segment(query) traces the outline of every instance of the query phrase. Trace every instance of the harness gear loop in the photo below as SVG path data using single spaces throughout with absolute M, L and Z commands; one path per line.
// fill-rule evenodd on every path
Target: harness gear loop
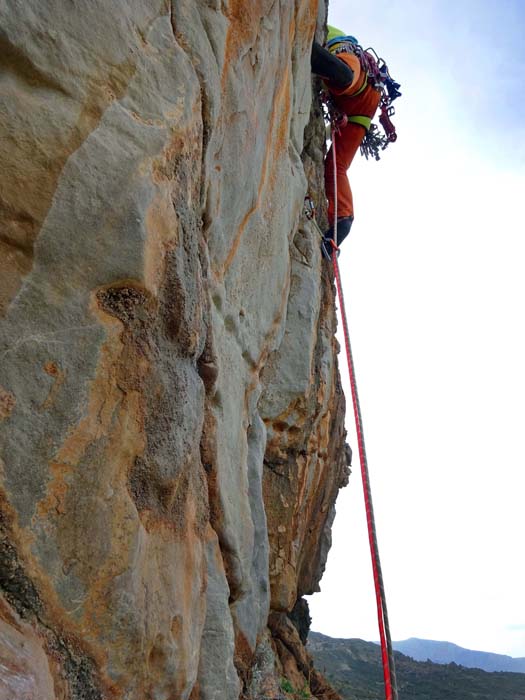
M 381 650 L 385 695 L 385 700 L 398 700 L 397 682 L 387 609 L 385 592 L 379 553 L 368 466 L 365 446 L 363 424 L 360 406 L 347 317 L 337 256 L 337 211 L 334 226 L 334 236 L 335 244 L 332 251 L 332 260 L 343 327 L 355 422 L 361 469 L 362 482 L 366 513 L 368 534 L 372 564 Z M 332 134 L 332 148 L 334 156 L 334 173 L 336 163 L 335 130 Z M 337 181 L 335 181 L 335 201 L 337 201 Z

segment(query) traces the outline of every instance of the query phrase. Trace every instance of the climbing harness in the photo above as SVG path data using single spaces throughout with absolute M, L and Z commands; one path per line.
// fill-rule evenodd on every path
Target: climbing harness
M 305 214 L 315 225 L 325 244 L 329 242 L 332 248 L 331 257 L 340 305 L 340 310 L 343 328 L 356 430 L 367 523 L 368 536 L 371 555 L 381 650 L 385 695 L 385 700 L 398 700 L 398 693 L 394 658 L 388 616 L 385 592 L 377 538 L 368 465 L 365 446 L 363 423 L 358 393 L 355 369 L 351 347 L 349 329 L 338 261 L 337 212 L 337 179 L 334 175 L 334 203 L 335 207 L 334 218 L 334 239 L 329 241 L 324 236 L 315 219 L 315 206 L 309 194 L 305 199 Z M 334 174 L 336 170 L 336 155 L 337 127 L 332 127 L 332 148 L 334 163 Z

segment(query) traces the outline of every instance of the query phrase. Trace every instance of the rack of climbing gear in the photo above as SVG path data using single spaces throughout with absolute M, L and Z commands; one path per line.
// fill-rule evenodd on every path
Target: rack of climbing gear
M 376 52 L 372 47 L 364 49 L 361 45 L 349 41 L 342 42 L 340 48 L 335 50 L 335 54 L 343 52 L 351 52 L 359 59 L 362 70 L 367 74 L 369 83 L 381 93 L 379 122 L 384 133 L 381 133 L 377 124 L 372 124 L 368 130 L 360 146 L 360 152 L 367 159 L 372 156 L 375 160 L 380 160 L 380 152 L 385 150 L 389 144 L 398 140 L 395 127 L 390 118 L 396 113 L 391 103 L 400 96 L 400 84 L 391 77 L 387 64 Z M 346 125 L 345 119 L 347 115 L 342 115 L 334 109 L 327 94 L 322 92 L 321 99 L 326 106 L 324 117 L 339 128 Z
M 398 700 L 397 682 L 384 585 L 377 538 L 368 464 L 365 446 L 363 423 L 359 399 L 355 369 L 350 339 L 348 320 L 342 286 L 338 258 L 339 249 L 337 243 L 337 180 L 334 176 L 335 193 L 334 240 L 330 241 L 332 249 L 331 256 L 344 334 L 346 352 L 359 455 L 369 543 L 373 574 L 381 652 L 385 695 L 385 700 Z M 308 194 L 305 199 L 305 213 L 315 226 L 324 243 L 327 242 L 315 219 L 315 204 Z M 336 171 L 336 158 L 337 126 L 332 124 L 332 150 L 334 161 L 334 174 Z
M 375 160 L 380 160 L 380 151 L 384 151 L 389 144 L 397 141 L 397 134 L 391 118 L 396 112 L 391 103 L 401 95 L 399 91 L 400 85 L 391 77 L 386 62 L 378 56 L 374 49 L 370 47 L 365 49 L 357 45 L 355 52 L 359 58 L 361 65 L 367 72 L 369 80 L 381 93 L 379 122 L 385 134 L 381 134 L 377 125 L 373 124 L 366 134 L 360 147 L 361 154 L 367 159 L 372 156 Z

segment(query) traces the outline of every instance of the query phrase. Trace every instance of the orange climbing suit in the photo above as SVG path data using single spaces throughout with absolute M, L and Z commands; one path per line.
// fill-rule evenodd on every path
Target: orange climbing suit
M 350 117 L 358 116 L 373 118 L 381 99 L 381 93 L 371 85 L 367 84 L 367 75 L 362 69 L 358 57 L 351 53 L 341 53 L 336 56 L 350 66 L 354 73 L 354 78 L 351 84 L 343 89 L 338 88 L 332 83 L 326 81 L 335 108 Z M 354 216 L 353 198 L 347 172 L 362 141 L 366 134 L 366 128 L 362 125 L 348 121 L 347 125 L 341 128 L 336 138 L 337 204 L 337 218 Z M 329 224 L 333 226 L 334 218 L 334 180 L 332 147 L 326 157 L 325 174 L 325 188 L 328 201 L 328 214 Z

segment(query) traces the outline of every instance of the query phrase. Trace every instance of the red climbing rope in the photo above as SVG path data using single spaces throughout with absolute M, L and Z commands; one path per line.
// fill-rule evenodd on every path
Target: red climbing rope
M 334 221 L 334 244 L 332 252 L 332 259 L 343 326 L 355 421 L 367 521 L 368 534 L 371 554 L 377 610 L 385 691 L 385 700 L 398 700 L 396 673 L 387 612 L 386 600 L 379 554 L 371 492 L 370 480 L 365 447 L 363 425 L 358 393 L 346 311 L 337 256 L 338 252 L 337 243 L 337 212 Z M 332 148 L 334 164 L 334 202 L 336 207 L 337 197 L 336 154 L 336 130 L 332 126 Z

